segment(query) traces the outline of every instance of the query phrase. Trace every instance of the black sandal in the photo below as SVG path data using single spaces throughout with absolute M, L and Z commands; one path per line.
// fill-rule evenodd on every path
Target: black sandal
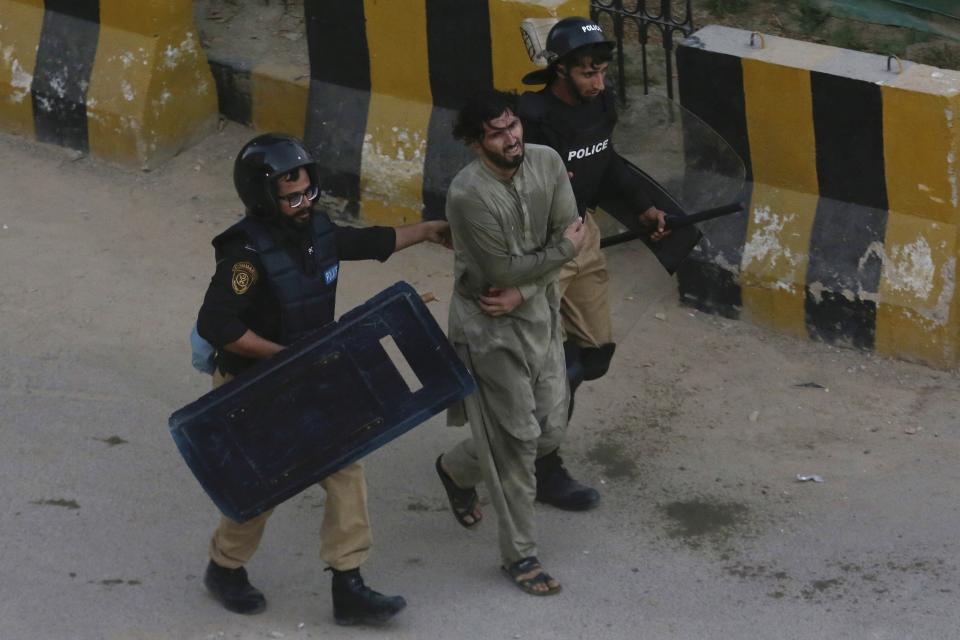
M 480 523 L 483 518 L 474 516 L 473 512 L 479 502 L 478 494 L 474 488 L 466 489 L 460 488 L 444 470 L 441 463 L 442 454 L 436 460 L 435 467 L 445 489 L 451 509 L 458 523 L 465 528 L 471 528 Z M 474 518 L 474 522 L 467 522 L 467 517 Z
M 526 593 L 537 596 L 545 596 L 554 595 L 562 591 L 562 584 L 544 571 L 538 560 L 535 556 L 529 556 L 501 569 L 511 578 L 513 583 Z M 534 586 L 541 585 L 547 586 L 547 590 L 536 590 Z

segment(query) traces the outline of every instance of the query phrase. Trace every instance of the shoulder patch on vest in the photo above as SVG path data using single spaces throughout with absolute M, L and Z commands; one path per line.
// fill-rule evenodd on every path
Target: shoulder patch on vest
M 258 272 L 251 262 L 243 261 L 234 264 L 232 268 L 232 275 L 231 282 L 233 290 L 237 295 L 241 295 L 247 292 L 258 280 Z

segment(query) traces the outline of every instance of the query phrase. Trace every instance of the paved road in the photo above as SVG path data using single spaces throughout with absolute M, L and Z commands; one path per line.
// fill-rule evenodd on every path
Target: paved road
M 5 512 L 0 524 L 0 640 L 222 638 L 790 638 L 956 638 L 959 619 L 956 544 L 958 527 L 958 376 L 777 335 L 749 325 L 706 316 L 676 305 L 675 285 L 637 247 L 623 246 L 611 253 L 618 352 L 608 382 L 582 390 L 566 451 L 570 468 L 603 491 L 604 503 L 589 515 L 540 509 L 542 561 L 566 585 L 562 596 L 537 600 L 511 587 L 498 570 L 492 517 L 476 532 L 465 532 L 450 517 L 431 465 L 437 453 L 464 435 L 434 419 L 367 459 L 377 547 L 364 572 L 375 588 L 407 596 L 410 608 L 384 629 L 341 629 L 332 625 L 328 577 L 315 549 L 323 492 L 311 489 L 278 509 L 249 573 L 271 602 L 264 614 L 247 618 L 226 613 L 204 593 L 200 580 L 215 511 L 179 457 L 164 426 L 169 413 L 202 394 L 210 383 L 190 368 L 186 337 L 214 264 L 208 240 L 237 216 L 229 165 L 250 131 L 233 125 L 149 175 L 108 167 L 56 148 L 0 137 L 0 319 L 0 496 Z M 438 247 L 420 247 L 378 264 L 349 264 L 342 271 L 340 312 L 402 277 L 441 299 L 432 309 L 445 325 L 451 255 Z M 820 474 L 824 483 L 798 483 L 796 474 Z

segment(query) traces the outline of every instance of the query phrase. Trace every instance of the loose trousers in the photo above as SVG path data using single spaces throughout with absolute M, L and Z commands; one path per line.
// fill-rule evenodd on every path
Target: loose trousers
M 536 492 L 534 460 L 558 448 L 564 436 L 567 422 L 568 388 L 566 383 L 562 344 L 557 340 L 552 345 L 549 356 L 550 362 L 533 380 L 525 379 L 506 365 L 491 372 L 478 372 L 471 366 L 468 348 L 464 345 L 455 345 L 461 357 L 475 375 L 479 389 L 463 402 L 472 435 L 443 455 L 443 462 L 455 483 L 462 488 L 473 487 L 484 482 L 498 518 L 499 547 L 504 566 L 526 557 L 537 555 L 534 503 Z M 483 380 L 488 375 L 503 377 L 514 376 L 515 384 L 532 384 L 534 405 L 526 408 L 539 425 L 539 433 L 530 434 L 530 438 L 518 438 L 510 432 L 515 431 L 502 423 L 503 412 L 493 411 L 490 403 L 502 402 Z
M 320 557 L 323 562 L 334 569 L 342 571 L 358 568 L 367 557 L 372 544 L 372 537 L 367 505 L 367 493 L 362 464 L 354 463 L 327 477 L 319 483 L 326 493 L 326 501 L 320 531 Z M 243 566 L 250 560 L 260 543 L 267 521 L 272 513 L 271 509 L 241 524 L 222 515 L 209 544 L 209 557 L 218 565 L 231 569 Z M 218 387 L 232 378 L 231 374 L 221 374 L 218 370 L 213 377 L 213 388 Z

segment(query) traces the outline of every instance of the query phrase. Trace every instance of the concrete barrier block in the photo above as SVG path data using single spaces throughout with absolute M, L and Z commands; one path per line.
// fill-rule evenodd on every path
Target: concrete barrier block
M 726 311 L 713 303 L 717 300 L 731 301 L 734 313 L 778 330 L 945 367 L 956 366 L 959 359 L 960 309 L 955 289 L 958 215 L 958 159 L 960 155 L 960 74 L 878 56 L 767 36 L 763 48 L 750 45 L 750 33 L 722 27 L 708 27 L 685 42 L 678 53 L 682 102 L 716 128 L 744 155 L 750 179 L 744 194 L 751 204 L 745 230 L 737 220 L 719 221 L 706 231 L 709 239 L 680 274 L 681 299 L 707 310 Z M 717 100 L 718 82 L 734 95 Z M 714 294 L 709 287 L 725 288 L 722 297 Z
M 0 0 L 0 16 L 10 16 L 19 26 L 1 32 L 0 51 L 9 51 L 8 82 L 0 81 L 4 92 L 0 126 L 21 133 L 34 135 L 38 140 L 75 148 L 106 160 L 148 168 L 154 166 L 215 129 L 217 116 L 215 88 L 192 23 L 191 0 L 128 2 L 121 0 L 87 0 L 79 3 L 66 0 Z M 26 108 L 26 87 L 30 95 L 29 118 Z M 33 60 L 23 52 L 36 51 Z

